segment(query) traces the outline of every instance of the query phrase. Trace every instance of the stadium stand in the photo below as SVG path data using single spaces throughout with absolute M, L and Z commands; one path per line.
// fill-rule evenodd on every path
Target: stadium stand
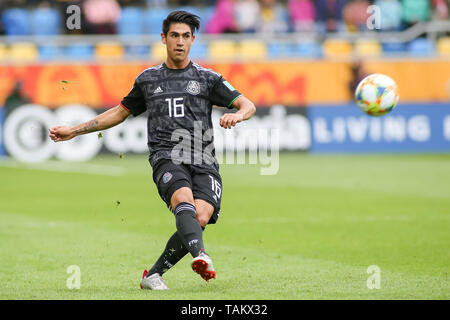
M 343 39 L 339 39 L 329 38 L 330 39 L 326 39 L 323 43 L 323 48 L 324 54 L 326 57 L 335 58 L 343 58 L 347 57 L 351 55 L 353 50 L 351 42 L 348 41 Z
M 442 37 L 444 38 L 440 38 L 437 42 L 437 49 L 439 53 L 439 55 L 447 57 L 450 57 L 450 37 Z
M 204 42 L 202 42 L 196 41 L 195 45 L 191 46 L 190 56 L 195 59 L 206 59 L 208 56 L 208 44 Z
M 354 46 L 354 50 L 356 55 L 362 57 L 377 57 L 381 55 L 382 53 L 382 47 L 379 41 L 370 39 L 365 39 L 361 38 L 356 40 Z
M 234 58 L 237 52 L 237 47 L 235 42 L 231 40 L 214 40 L 210 42 L 209 47 L 209 57 L 213 59 L 224 60 L 230 60 Z
M 91 45 L 87 43 L 72 43 L 70 44 L 64 48 L 64 55 L 67 59 L 74 60 L 89 60 L 94 58 L 94 47 Z
M 39 46 L 39 55 L 40 59 L 46 61 L 50 61 L 59 59 L 64 56 L 63 55 L 63 51 L 61 47 L 53 44 L 54 45 L 43 45 Z
M 97 44 L 95 48 L 95 54 L 96 58 L 101 59 L 119 59 L 123 57 L 125 50 L 123 46 L 120 42 L 102 42 L 98 44 Z
M 237 47 L 237 51 L 236 54 L 238 54 L 242 59 L 249 60 L 258 59 L 263 59 L 267 58 L 267 47 L 265 42 L 261 40 L 242 40 Z
M 145 17 L 145 29 L 146 33 L 151 34 L 160 34 L 161 32 L 161 26 L 163 21 L 171 11 L 169 8 L 153 8 L 155 9 L 150 9 L 146 12 Z
M 131 59 L 148 59 L 148 58 L 150 54 L 150 50 L 149 46 L 145 45 L 127 45 L 125 48 L 125 55 Z
M 56 35 L 60 34 L 61 24 L 61 18 L 59 13 L 56 9 L 52 8 L 38 8 L 30 12 L 30 21 L 31 33 L 35 35 Z
M 405 43 L 393 41 L 388 41 L 380 43 L 382 44 L 383 55 L 388 56 L 390 56 L 406 52 L 407 51 L 407 47 Z
M 122 9 L 121 16 L 118 23 L 118 33 L 121 35 L 140 35 L 145 33 L 145 25 L 144 20 L 145 14 L 140 8 L 136 7 L 126 7 Z
M 196 59 L 220 59 L 309 58 L 332 57 L 349 58 L 354 54 L 360 57 L 388 57 L 408 52 L 413 57 L 448 56 L 450 31 L 449 0 L 421 0 L 417 1 L 383 0 L 359 1 L 355 0 L 317 1 L 307 0 L 261 1 L 249 0 L 244 3 L 226 0 L 193 1 L 141 0 L 104 0 L 104 7 L 117 8 L 116 4 L 121 4 L 119 18 L 110 19 L 116 25 L 108 27 L 83 22 L 83 27 L 74 33 L 83 36 L 75 41 L 69 37 L 47 43 L 37 38 L 43 36 L 63 36 L 70 33 L 64 26 L 65 9 L 73 2 L 60 0 L 48 1 L 22 1 L 28 3 L 23 6 L 3 4 L 0 9 L 0 33 L 4 31 L 3 46 L 3 58 L 12 53 L 48 61 L 57 57 L 81 60 L 100 58 L 131 59 L 146 59 L 150 56 L 159 59 L 165 56 L 160 41 L 161 25 L 168 13 L 175 9 L 183 9 L 201 16 L 201 27 L 191 53 Z M 380 29 L 372 30 L 362 24 L 355 27 L 348 19 L 365 10 L 371 3 L 379 6 L 383 17 Z M 107 19 L 106 14 L 100 16 L 93 14 L 92 10 L 101 6 L 90 0 L 87 8 L 80 2 L 83 14 L 90 19 Z M 12 49 L 12 44 L 25 41 L 35 44 L 33 49 Z M 247 13 L 236 10 L 250 10 L 252 26 L 241 23 Z M 418 17 L 419 23 L 414 23 L 415 8 L 424 8 Z M 117 42 L 115 46 L 101 44 L 106 41 Z M 105 34 L 116 35 L 115 28 L 118 36 L 104 38 Z M 432 28 L 428 28 L 424 22 L 432 23 Z M 222 33 L 219 40 L 215 33 Z M 350 5 L 357 1 L 360 5 Z
M 435 48 L 433 43 L 429 40 L 425 38 L 419 38 L 411 41 L 408 45 L 409 53 L 413 56 L 429 56 L 434 54 L 435 52 Z
M 166 55 L 166 49 L 164 45 L 161 43 L 160 42 L 152 44 L 151 49 L 151 58 L 155 59 L 157 61 L 162 61 L 165 59 Z
M 319 43 L 315 41 L 302 41 L 292 45 L 292 50 L 291 56 L 295 57 L 306 58 L 321 58 L 323 55 L 323 49 L 322 44 Z
M 12 36 L 29 35 L 30 31 L 29 14 L 27 10 L 19 8 L 9 9 L 5 10 L 2 14 L 2 20 L 5 30 L 5 31 L 8 36 Z
M 15 61 L 28 62 L 33 62 L 37 60 L 39 56 L 38 50 L 37 46 L 33 43 L 23 42 L 18 42 L 20 43 L 15 43 L 10 46 L 8 54 L 9 58 Z
M 0 61 L 6 59 L 7 57 L 7 49 L 6 45 L 5 45 L 2 43 L 0 43 Z
M 285 43 L 271 42 L 267 44 L 268 57 L 272 59 L 275 59 L 283 57 L 288 57 L 290 54 L 292 50 L 290 48 L 293 44 Z

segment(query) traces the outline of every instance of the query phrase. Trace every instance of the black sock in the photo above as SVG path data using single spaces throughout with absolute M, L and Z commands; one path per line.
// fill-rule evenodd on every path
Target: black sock
M 204 247 L 202 235 L 202 229 L 199 223 L 196 218 L 196 211 L 195 206 L 187 202 L 183 202 L 178 204 L 174 211 L 176 222 L 177 231 L 183 243 L 187 249 L 193 257 L 197 257 L 201 251 L 204 251 Z
M 168 241 L 165 248 L 163 252 L 159 258 L 150 270 L 147 275 L 147 276 L 151 275 L 155 273 L 159 273 L 161 275 L 167 271 L 185 256 L 189 252 L 184 245 L 178 233 L 179 232 L 175 232 Z

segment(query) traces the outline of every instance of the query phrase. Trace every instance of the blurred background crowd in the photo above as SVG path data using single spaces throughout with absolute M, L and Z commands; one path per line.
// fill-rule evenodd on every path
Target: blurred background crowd
M 394 31 L 401 31 L 418 22 L 449 19 L 449 0 L 286 0 L 282 1 L 268 0 L 208 0 L 200 1 L 178 0 L 2 0 L 0 4 L 0 34 L 13 35 L 78 33 L 85 34 L 135 34 L 160 33 L 160 17 L 166 16 L 169 11 L 175 8 L 182 8 L 196 13 L 203 18 L 201 32 L 213 34 L 228 33 L 256 33 L 315 32 L 352 32 L 367 30 L 368 6 L 378 5 L 382 18 L 379 30 Z M 67 6 L 77 5 L 81 8 L 82 18 L 82 28 L 70 31 L 63 22 L 67 14 Z
M 287 58 L 320 58 L 327 56 L 349 57 L 353 55 L 362 56 L 410 55 L 417 56 L 446 56 L 450 54 L 450 21 L 449 16 L 450 0 L 211 0 L 198 1 L 180 0 L 0 0 L 0 36 L 4 37 L 0 44 L 0 60 L 51 61 L 57 59 L 85 60 L 110 58 L 119 59 L 149 59 L 159 60 L 164 58 L 165 51 L 159 38 L 163 19 L 174 9 L 183 9 L 201 16 L 200 36 L 191 52 L 192 58 L 204 60 Z M 79 22 L 77 28 L 70 28 L 68 24 L 73 23 L 75 14 Z M 59 36 L 71 35 L 66 37 L 43 38 L 42 35 Z M 388 31 L 399 33 L 395 36 L 390 36 Z M 439 26 L 431 30 L 428 25 Z M 72 35 L 80 36 L 75 41 Z

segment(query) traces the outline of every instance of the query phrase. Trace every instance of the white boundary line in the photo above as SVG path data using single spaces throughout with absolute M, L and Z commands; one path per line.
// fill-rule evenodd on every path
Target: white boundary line
M 125 168 L 118 166 L 104 165 L 90 164 L 86 163 L 66 162 L 51 160 L 41 163 L 21 163 L 14 161 L 10 161 L 0 161 L 0 167 L 13 168 L 18 168 L 22 169 L 44 171 L 59 172 L 72 173 L 91 174 L 96 175 L 117 176 L 121 176 L 125 175 Z

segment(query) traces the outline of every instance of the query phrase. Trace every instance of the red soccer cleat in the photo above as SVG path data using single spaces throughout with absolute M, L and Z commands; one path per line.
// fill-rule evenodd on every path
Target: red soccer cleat
M 211 279 L 215 279 L 216 277 L 216 273 L 213 266 L 211 258 L 205 253 L 203 251 L 198 257 L 194 258 L 191 264 L 193 271 L 199 274 L 205 281 L 209 281 Z

